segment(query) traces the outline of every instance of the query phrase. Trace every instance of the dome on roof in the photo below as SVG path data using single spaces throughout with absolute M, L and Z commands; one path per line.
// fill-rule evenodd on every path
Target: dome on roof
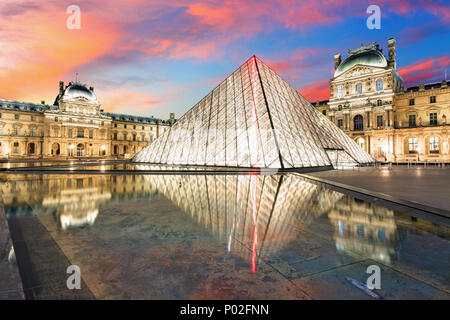
M 97 102 L 97 99 L 94 93 L 84 85 L 78 82 L 71 82 L 67 87 L 64 92 L 63 98 L 68 99 L 80 98 L 85 98 L 88 100 L 93 102 Z
M 378 48 L 377 44 L 366 46 L 361 46 L 360 48 L 353 50 L 349 50 L 349 56 L 339 65 L 334 74 L 334 77 L 336 77 L 358 64 L 362 65 L 380 67 L 387 67 L 388 63 L 386 58 Z

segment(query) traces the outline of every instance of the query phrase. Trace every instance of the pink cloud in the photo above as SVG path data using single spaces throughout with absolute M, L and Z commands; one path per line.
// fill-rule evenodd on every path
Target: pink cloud
M 444 69 L 450 65 L 450 56 L 443 56 L 438 58 L 434 57 L 426 58 L 415 62 L 409 65 L 399 68 L 399 74 L 404 78 L 404 82 L 410 85 L 415 85 L 419 83 L 426 83 L 434 81 L 439 81 L 444 79 Z
M 323 80 L 319 80 L 312 83 L 304 89 L 300 89 L 300 94 L 302 94 L 308 101 L 327 100 L 329 99 L 329 80 L 325 79 Z

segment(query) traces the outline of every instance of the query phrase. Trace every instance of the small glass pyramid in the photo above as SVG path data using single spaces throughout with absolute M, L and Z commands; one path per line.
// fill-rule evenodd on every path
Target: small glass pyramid
M 185 114 L 165 133 L 151 144 L 143 149 L 133 158 L 133 162 L 176 165 L 193 165 L 250 168 L 307 168 L 336 166 L 336 159 L 330 157 L 331 151 L 339 151 L 340 159 L 347 159 L 355 164 L 373 162 L 372 158 L 341 130 L 323 115 L 285 81 L 259 59 L 253 56 Z

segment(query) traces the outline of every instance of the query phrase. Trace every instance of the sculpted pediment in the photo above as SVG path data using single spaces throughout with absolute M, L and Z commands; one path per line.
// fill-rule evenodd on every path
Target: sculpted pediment
M 354 66 L 337 77 L 337 78 L 342 79 L 357 77 L 358 76 L 372 73 L 381 69 L 383 68 L 378 67 L 361 65 L 356 65 Z

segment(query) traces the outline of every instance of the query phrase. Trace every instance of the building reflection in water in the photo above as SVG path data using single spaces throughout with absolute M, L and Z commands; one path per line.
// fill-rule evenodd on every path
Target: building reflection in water
M 403 238 L 403 233 L 398 231 L 395 219 L 395 212 L 385 207 L 378 206 L 349 196 L 344 196 L 330 211 L 328 215 L 330 220 L 334 227 L 334 235 L 337 250 L 342 251 L 348 251 L 362 255 L 384 263 L 389 264 L 397 260 L 398 249 Z
M 393 211 L 388 209 L 358 200 L 307 181 L 297 175 L 181 175 L 101 175 L 88 177 L 84 175 L 13 175 L 4 176 L 0 185 L 7 217 L 44 212 L 51 212 L 63 231 L 69 228 L 93 225 L 99 213 L 100 206 L 116 201 L 151 199 L 157 194 L 163 195 L 198 223 L 205 227 L 219 241 L 225 243 L 228 251 L 239 255 L 251 262 L 252 270 L 256 271 L 257 258 L 270 256 L 279 252 L 288 244 L 295 240 L 299 241 L 299 229 L 305 228 L 322 215 L 327 215 L 334 228 L 334 237 L 338 251 L 348 251 L 368 256 L 379 261 L 389 263 L 396 259 L 399 240 Z

